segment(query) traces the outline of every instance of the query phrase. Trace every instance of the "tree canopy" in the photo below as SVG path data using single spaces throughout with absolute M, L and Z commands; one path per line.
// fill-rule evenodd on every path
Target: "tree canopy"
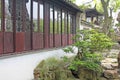
M 96 7 L 98 11 L 103 11 L 104 19 L 103 27 L 103 31 L 105 34 L 109 34 L 110 32 L 111 26 L 112 28 L 112 23 L 113 19 L 112 21 L 113 17 L 113 14 L 112 16 L 113 11 L 116 12 L 119 8 L 120 10 L 120 0 L 94 0 L 94 1 L 97 6 L 98 7 Z
M 98 12 L 102 12 L 104 17 L 103 23 L 102 28 L 103 26 L 102 30 L 103 29 L 102 31 L 106 34 L 109 34 L 110 30 L 112 26 L 113 17 L 112 13 L 118 11 L 116 10 L 120 9 L 120 0 L 92 0 L 93 3 L 91 5 L 91 3 L 79 5 L 81 7 L 79 8 L 85 9 L 89 8 L 93 8 L 93 7 L 97 9 Z
M 74 3 L 76 0 L 69 0 Z

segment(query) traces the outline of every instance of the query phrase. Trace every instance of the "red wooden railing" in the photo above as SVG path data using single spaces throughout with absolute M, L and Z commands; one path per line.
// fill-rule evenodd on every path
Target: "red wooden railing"
M 13 36 L 13 32 L 5 32 L 4 35 L 4 53 L 10 53 L 14 51 Z
M 16 52 L 20 52 L 25 50 L 25 33 L 23 32 L 17 32 L 16 35 L 16 39 L 15 43 L 16 41 L 15 46 L 15 50 Z
M 4 53 L 3 52 L 3 34 L 4 33 L 0 32 L 0 54 Z
M 39 49 L 43 48 L 43 42 L 44 44 L 43 37 L 43 33 L 35 32 L 33 34 L 33 39 L 32 37 L 33 41 L 32 43 L 33 45 L 33 50 Z

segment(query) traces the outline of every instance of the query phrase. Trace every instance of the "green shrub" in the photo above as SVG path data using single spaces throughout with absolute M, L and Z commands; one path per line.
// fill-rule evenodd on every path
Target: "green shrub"
M 81 68 L 85 68 L 96 72 L 101 72 L 102 70 L 101 66 L 100 65 L 100 60 L 102 59 L 101 55 L 95 54 L 85 54 L 87 55 L 83 58 L 79 59 L 75 59 L 71 64 L 69 67 L 70 70 L 73 70 L 78 71 L 80 67 Z
M 37 76 L 39 72 L 39 76 L 36 77 L 36 80 L 67 80 L 72 79 L 70 80 L 75 80 L 74 77 L 71 72 L 68 68 L 69 63 L 68 65 L 69 60 L 68 59 L 70 58 L 64 57 L 64 59 L 57 59 L 53 57 L 51 58 L 46 59 L 48 60 L 44 60 L 36 67 L 37 68 L 33 71 L 36 72 Z M 65 58 L 65 62 L 64 60 Z
M 100 54 L 94 53 L 97 52 L 103 51 L 107 49 L 109 49 L 107 50 L 111 49 L 111 48 L 114 43 L 112 41 L 112 39 L 111 39 L 106 35 L 103 33 L 98 32 L 94 30 L 80 30 L 73 39 L 76 41 L 72 46 L 64 49 L 64 51 L 68 53 L 70 52 L 74 52 L 74 51 L 72 47 L 74 46 L 78 48 L 78 50 L 77 54 L 75 58 L 71 64 L 69 68 L 69 69 L 76 70 L 77 72 L 78 68 L 83 67 L 94 71 L 98 71 L 101 72 L 100 60 L 102 59 L 102 55 Z

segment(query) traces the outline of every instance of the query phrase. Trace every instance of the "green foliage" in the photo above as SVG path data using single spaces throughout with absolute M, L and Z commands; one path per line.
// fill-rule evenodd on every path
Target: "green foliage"
M 73 52 L 73 51 L 72 47 L 68 47 L 63 49 L 65 51 L 63 52 L 70 53 L 68 52 Z
M 100 72 L 101 71 L 100 60 L 102 59 L 102 55 L 100 54 L 95 53 L 95 52 L 102 51 L 108 49 L 110 49 L 112 47 L 113 43 L 111 39 L 107 36 L 104 34 L 94 30 L 80 30 L 73 39 L 76 41 L 72 46 L 74 46 L 78 48 L 78 52 L 75 58 L 75 61 L 74 59 L 69 68 L 69 69 L 76 70 L 77 70 L 81 67 L 83 67 L 91 70 Z M 69 52 L 73 52 L 73 48 L 67 47 L 69 48 L 63 50 L 68 53 Z
M 102 69 L 100 65 L 93 62 L 87 61 L 74 61 L 69 68 L 69 69 L 77 71 L 75 70 L 79 70 L 79 68 L 84 68 L 98 72 L 101 72 L 102 70 Z
M 61 61 L 53 57 L 52 58 L 48 58 L 45 62 L 45 64 L 44 69 L 46 67 L 50 67 L 59 66 L 58 62 L 59 62 Z
M 68 57 L 66 56 L 65 56 L 61 58 L 64 60 L 62 61 L 67 62 L 68 61 Z
M 69 0 L 73 3 L 75 3 L 76 0 Z
M 96 5 L 96 8 L 98 12 L 102 12 L 103 13 L 104 12 L 102 6 L 102 4 L 100 0 L 93 0 L 95 5 Z
M 44 30 L 43 29 L 43 24 L 44 20 L 42 19 L 40 19 L 39 25 L 39 29 L 41 30 L 38 30 L 38 24 L 37 20 L 34 19 L 33 21 L 33 25 L 34 29 L 33 27 L 34 31 L 35 32 L 39 32 L 37 31 L 42 32 L 42 34 Z
M 107 7 L 108 9 L 111 8 L 112 8 L 115 13 L 119 8 L 120 10 L 120 0 L 109 0 L 109 3 Z M 96 7 L 98 11 L 102 11 L 103 13 L 103 10 L 101 0 L 93 0 L 96 5 Z M 104 0 L 105 2 L 106 4 L 108 0 Z
M 120 27 L 120 23 L 118 23 L 114 26 Z
M 94 8 L 97 9 L 97 11 L 103 14 L 104 20 L 102 21 L 104 21 L 101 26 L 102 27 L 102 31 L 106 34 L 108 35 L 111 33 L 109 31 L 112 26 L 114 25 L 112 21 L 112 18 L 110 21 L 109 19 L 115 16 L 112 15 L 113 12 L 115 12 L 120 9 L 120 0 L 92 0 L 94 3 L 95 4 L 91 3 L 93 4 L 90 3 L 82 5 L 80 5 L 80 8 L 85 10 L 85 9 L 89 8 L 93 8 L 94 7 L 90 7 L 93 5 L 95 5 L 95 7 Z
M 80 69 L 78 68 L 87 68 L 87 69 L 99 72 L 103 71 L 102 70 L 102 69 L 100 65 L 100 60 L 102 59 L 102 55 L 98 54 L 94 54 L 86 53 L 88 54 L 84 54 L 86 55 L 80 59 L 75 59 L 71 64 L 69 67 L 69 69 L 77 71 L 78 70 Z
M 54 32 L 55 34 L 60 34 L 62 30 L 62 34 L 67 33 L 67 31 L 66 31 L 66 27 L 65 27 L 66 21 L 64 19 L 62 19 L 62 24 L 61 24 L 60 20 L 58 21 L 56 20 L 54 21 Z M 50 20 L 50 33 L 53 34 L 53 20 L 52 19 Z M 70 31 L 70 25 L 68 26 L 68 31 Z M 62 25 L 62 28 L 60 27 Z M 70 24 L 70 23 L 69 23 Z
M 44 32 L 43 31 L 44 20 L 42 19 L 40 19 L 40 24 L 39 22 L 40 26 L 39 25 L 40 28 L 40 32 Z
M 103 59 L 101 54 L 97 53 L 92 54 L 88 53 L 86 53 L 84 58 L 81 60 L 85 60 L 89 61 L 93 62 L 92 61 L 96 63 L 100 63 L 100 59 L 101 61 Z
M 54 20 L 50 19 L 50 33 L 53 34 L 53 21 Z
M 46 60 L 44 60 L 41 62 L 40 63 L 35 69 L 34 72 L 37 73 L 37 77 L 36 80 L 72 80 L 70 79 L 74 80 L 74 77 L 69 69 L 67 68 L 69 64 L 67 63 L 71 60 L 67 60 L 69 59 L 65 56 L 65 57 L 62 58 L 64 59 L 57 59 L 53 57 L 49 58 Z
M 120 0 L 110 0 L 110 2 L 109 7 L 113 8 L 114 12 L 116 12 L 119 8 L 120 10 Z
M 83 5 L 79 5 L 79 8 L 83 10 L 85 10 L 92 7 L 91 6 L 90 4 L 85 4 L 87 5 L 81 4 Z
M 94 30 L 80 30 L 74 38 L 76 41 L 77 42 L 72 45 L 78 47 L 79 50 L 85 50 L 81 52 L 83 53 L 87 51 L 91 53 L 93 53 L 97 51 L 102 51 L 106 49 L 110 49 L 112 47 L 113 43 L 111 39 L 106 35 L 103 33 L 98 32 Z M 83 35 L 84 36 L 82 40 L 79 39 L 82 38 Z

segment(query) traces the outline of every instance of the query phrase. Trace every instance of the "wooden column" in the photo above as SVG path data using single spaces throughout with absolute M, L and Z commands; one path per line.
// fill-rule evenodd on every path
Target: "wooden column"
M 31 50 L 33 50 L 33 0 L 31 0 L 30 9 L 30 32 L 31 34 L 30 33 L 31 37 Z
M 0 38 L 0 55 L 3 54 L 3 50 L 4 44 L 3 45 L 4 42 L 3 33 L 3 29 L 4 23 L 3 25 L 4 21 L 3 23 L 4 14 L 3 16 L 4 12 L 3 14 L 4 10 L 3 7 L 4 9 L 4 5 L 3 0 L 1 0 L 1 4 L 0 5 L 1 9 L 1 13 L 0 14 L 2 14 L 1 19 L 1 23 L 0 27 L 1 25 Z
M 45 48 L 49 48 L 49 4 L 48 3 L 44 3 L 44 46 Z
M 13 19 L 13 33 L 14 45 L 14 53 L 16 50 L 16 0 L 14 0 L 13 5 L 13 15 L 12 13 Z

